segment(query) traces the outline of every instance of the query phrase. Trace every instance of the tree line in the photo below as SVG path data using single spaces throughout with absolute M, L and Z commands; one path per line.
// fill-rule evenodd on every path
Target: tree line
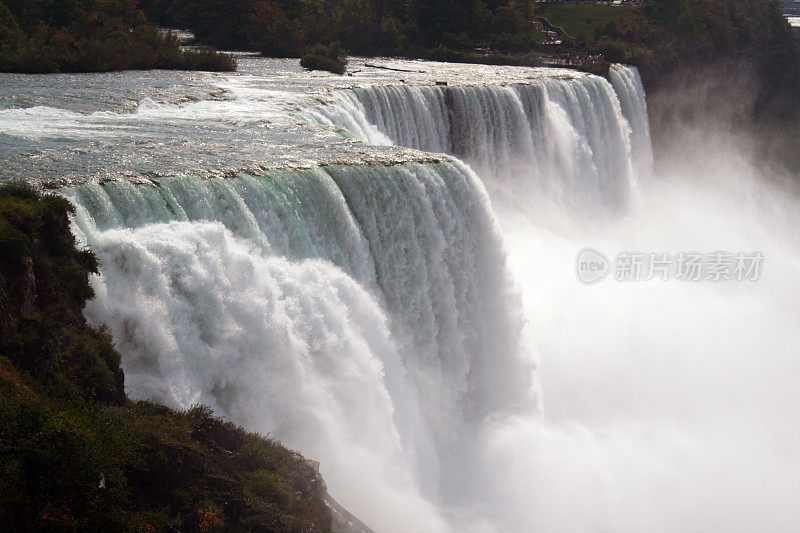
M 50 72 L 90 72 L 130 69 L 150 69 L 154 68 L 200 70 L 235 70 L 235 62 L 230 56 L 205 49 L 182 50 L 175 37 L 161 31 L 149 21 L 135 3 L 128 0 L 0 0 L 0 71 L 39 73 Z
M 470 51 L 480 43 L 505 53 L 530 51 L 543 36 L 535 17 L 536 11 L 534 0 L 474 0 L 470 1 L 436 0 L 140 0 L 139 5 L 151 19 L 163 25 L 191 29 L 200 41 L 225 49 L 254 50 L 274 57 L 299 57 L 305 50 L 318 43 L 341 42 L 350 53 L 362 55 L 397 55 L 413 57 L 425 57 L 428 51 L 439 46 L 461 51 Z
M 740 49 L 793 43 L 793 36 L 777 5 L 769 0 L 656 0 L 646 5 L 624 9 L 602 6 L 549 5 L 528 0 L 137 0 L 150 19 L 164 26 L 191 29 L 200 41 L 224 49 L 252 50 L 276 57 L 298 57 L 315 44 L 339 42 L 351 53 L 361 55 L 392 55 L 425 58 L 438 47 L 465 52 L 480 48 L 507 54 L 554 51 L 540 44 L 546 38 L 540 17 L 552 17 L 556 24 L 563 23 L 566 29 L 576 29 L 562 47 L 568 51 L 585 52 L 605 52 L 617 59 L 666 64 L 681 58 L 708 60 Z

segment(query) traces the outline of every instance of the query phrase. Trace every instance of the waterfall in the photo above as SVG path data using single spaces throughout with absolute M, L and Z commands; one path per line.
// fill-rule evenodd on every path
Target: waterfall
M 666 152 L 655 179 L 645 94 L 636 68 L 612 64 L 606 78 L 564 69 L 456 64 L 414 60 L 350 58 L 351 77 L 304 71 L 295 60 L 239 55 L 238 73 L 173 72 L 39 75 L 4 74 L 0 109 L 0 180 L 19 179 L 67 197 L 77 207 L 71 223 L 79 242 L 97 254 L 100 274 L 89 278 L 96 295 L 83 312 L 92 325 L 107 324 L 122 358 L 128 395 L 184 408 L 201 402 L 247 430 L 267 434 L 319 464 L 340 522 L 363 523 L 377 533 L 794 531 L 800 522 L 796 502 L 800 489 L 799 387 L 800 218 L 794 181 L 752 161 L 748 148 L 758 141 L 705 120 L 688 121 L 679 134 L 697 145 L 687 153 Z M 607 259 L 591 263 L 608 275 L 587 286 L 576 275 L 587 247 Z M 746 257 L 760 258 L 753 281 L 726 280 Z M 672 267 L 665 281 L 655 267 L 665 256 Z
M 341 134 L 378 146 L 398 145 L 443 154 L 438 162 L 335 165 L 229 173 L 219 178 L 168 174 L 140 184 L 124 180 L 84 183 L 59 190 L 77 206 L 73 225 L 76 236 L 99 256 L 102 275 L 91 279 L 97 296 L 84 311 L 92 324 L 107 323 L 122 354 L 129 394 L 183 408 L 199 402 L 249 429 L 267 433 L 318 462 L 332 494 L 358 517 L 379 531 L 453 531 L 508 523 L 476 504 L 486 497 L 476 489 L 483 479 L 496 488 L 486 437 L 500 421 L 522 416 L 539 421 L 539 397 L 518 288 L 510 280 L 503 240 L 490 202 L 526 212 L 568 208 L 590 212 L 620 212 L 629 200 L 639 155 L 649 144 L 643 94 L 635 71 L 619 67 L 611 81 L 583 74 L 535 78 L 528 83 L 438 86 L 400 83 L 332 90 L 312 98 L 316 105 L 292 109 L 293 117 L 339 129 Z M 344 139 L 357 161 L 364 145 Z
M 631 144 L 633 161 L 637 176 L 647 176 L 652 172 L 653 156 L 645 94 L 640 75 L 636 67 L 618 64 L 614 64 L 610 66 L 609 78 L 618 96 L 623 114 L 630 125 L 632 131 L 631 138 Z
M 636 68 L 614 64 L 610 75 L 612 83 L 598 76 L 580 75 L 541 78 L 526 84 L 467 86 L 384 85 L 335 91 L 327 102 L 302 114 L 306 119 L 346 129 L 366 142 L 374 144 L 392 143 L 427 151 L 449 153 L 468 163 L 484 181 L 492 195 L 502 196 L 512 201 L 521 197 L 527 202 L 543 193 L 567 205 L 611 211 L 618 210 L 629 201 L 635 170 L 648 169 L 652 162 L 644 92 Z
M 251 429 L 267 432 L 322 464 L 322 471 L 333 493 L 364 521 L 384 526 L 390 517 L 397 530 L 432 530 L 438 519 L 429 502 L 440 500 L 439 486 L 451 476 L 440 457 L 458 448 L 472 427 L 494 412 L 536 406 L 531 391 L 532 369 L 519 344 L 520 319 L 514 293 L 508 282 L 499 231 L 480 180 L 465 166 L 457 161 L 434 164 L 407 163 L 394 166 L 333 166 L 304 170 L 241 174 L 231 178 L 165 178 L 149 186 L 122 181 L 89 183 L 60 191 L 76 205 L 75 232 L 99 256 L 103 276 L 92 280 L 97 296 L 85 310 L 91 323 L 107 323 L 122 354 L 129 394 L 184 408 L 200 401 Z

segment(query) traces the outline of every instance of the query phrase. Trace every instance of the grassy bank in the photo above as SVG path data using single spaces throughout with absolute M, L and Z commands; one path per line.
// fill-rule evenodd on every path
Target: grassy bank
M 646 24 L 646 15 L 643 7 L 628 7 L 624 8 L 605 6 L 582 6 L 550 5 L 544 4 L 538 12 L 541 17 L 545 17 L 550 23 L 563 29 L 570 36 L 580 39 L 584 39 L 589 36 L 593 36 L 597 31 L 603 31 L 603 28 L 615 27 L 620 28 L 634 27 L 638 25 Z
M 93 297 L 87 276 L 98 269 L 97 260 L 91 252 L 77 249 L 68 224 L 72 206 L 62 197 L 44 196 L 23 185 L 0 185 L 0 525 L 3 531 L 273 531 L 300 532 L 329 531 L 331 516 L 324 503 L 326 488 L 314 464 L 276 442 L 216 419 L 208 408 L 198 407 L 182 413 L 148 402 L 134 402 L 126 398 L 119 354 L 107 332 L 89 327 L 81 313 L 87 299 Z

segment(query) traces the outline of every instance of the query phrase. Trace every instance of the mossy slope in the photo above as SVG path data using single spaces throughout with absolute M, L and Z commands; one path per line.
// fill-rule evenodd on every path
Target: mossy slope
M 80 313 L 92 291 L 87 276 L 98 269 L 93 253 L 77 249 L 68 225 L 72 206 L 61 197 L 40 194 L 27 186 L 7 185 L 0 187 L 0 427 L 0 522 L 3 531 L 232 531 L 321 532 L 330 530 L 331 515 L 324 502 L 326 488 L 314 464 L 272 440 L 220 421 L 204 406 L 181 412 L 148 402 L 132 402 L 125 397 L 120 359 L 107 332 L 91 328 Z

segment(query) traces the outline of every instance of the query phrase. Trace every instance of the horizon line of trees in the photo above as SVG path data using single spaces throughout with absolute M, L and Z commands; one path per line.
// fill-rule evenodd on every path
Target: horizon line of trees
M 477 48 L 520 57 L 530 53 L 549 54 L 556 49 L 538 44 L 546 38 L 540 18 L 559 15 L 567 19 L 577 19 L 583 31 L 576 32 L 557 50 L 570 53 L 587 54 L 603 53 L 614 61 L 626 61 L 647 67 L 666 68 L 681 60 L 708 61 L 745 50 L 795 46 L 795 38 L 780 10 L 780 5 L 770 0 L 655 0 L 642 6 L 623 9 L 599 6 L 558 6 L 527 0 L 135 0 L 149 18 L 160 25 L 191 30 L 202 43 L 222 49 L 257 51 L 272 57 L 300 57 L 315 45 L 339 42 L 349 53 L 357 55 L 388 55 L 423 58 L 455 52 L 472 52 Z
M 48 73 L 53 72 L 90 72 L 153 68 L 220 71 L 235 70 L 235 60 L 227 54 L 221 54 L 207 49 L 183 50 L 175 37 L 159 30 L 131 0 L 0 0 L 0 72 Z
M 229 50 L 250 50 L 276 57 L 299 57 L 312 46 L 319 43 L 341 42 L 350 53 L 361 55 L 397 55 L 425 57 L 426 51 L 441 46 L 454 50 L 470 51 L 479 43 L 485 43 L 493 49 L 506 53 L 530 51 L 544 36 L 536 19 L 536 9 L 534 0 L 474 0 L 465 2 L 453 0 L 223 0 L 138 0 L 140 7 L 154 21 L 164 26 L 190 29 L 201 42 Z

